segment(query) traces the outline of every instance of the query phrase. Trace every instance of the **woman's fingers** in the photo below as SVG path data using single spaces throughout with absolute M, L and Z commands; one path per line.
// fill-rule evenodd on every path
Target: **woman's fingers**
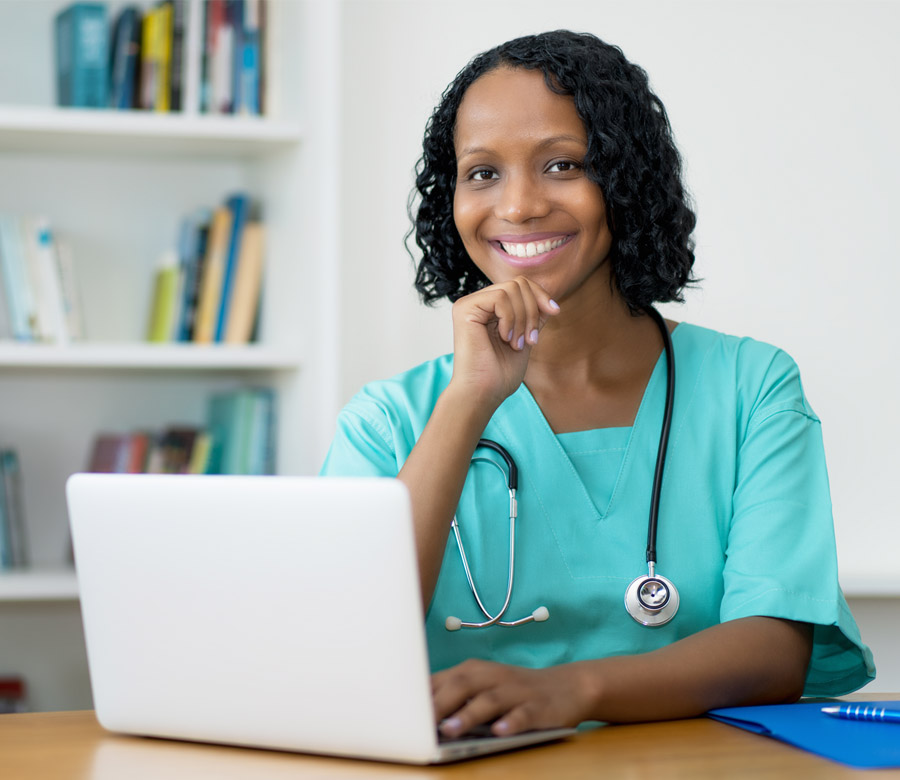
M 477 313 L 475 319 L 485 325 L 492 319 L 496 320 L 499 337 L 516 350 L 523 350 L 526 345 L 533 346 L 537 343 L 540 330 L 548 318 L 559 312 L 559 306 L 553 301 L 545 290 L 525 277 L 521 276 L 512 280 L 486 288 L 470 296 L 466 303 L 472 305 Z
M 471 660 L 432 676 L 432 685 L 435 713 L 441 732 L 450 737 L 459 736 L 484 723 L 492 723 L 492 731 L 498 735 L 510 735 L 533 729 L 572 726 L 589 717 L 591 702 L 590 686 L 585 685 L 583 664 L 569 664 L 543 669 L 531 669 L 478 660 Z

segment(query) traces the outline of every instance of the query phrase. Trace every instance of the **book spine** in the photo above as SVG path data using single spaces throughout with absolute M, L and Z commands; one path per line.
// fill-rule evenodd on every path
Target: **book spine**
M 231 90 L 230 113 L 238 113 L 242 102 L 241 88 L 243 80 L 242 76 L 243 66 L 244 32 L 244 17 L 245 13 L 244 0 L 226 0 L 226 7 L 227 23 L 231 33 L 231 55 L 230 68 Z
M 184 58 L 183 68 L 184 76 L 182 110 L 186 113 L 198 113 L 201 109 L 201 96 L 204 26 L 204 5 L 203 0 L 187 0 Z
M 70 341 L 64 306 L 63 295 L 55 244 L 49 221 L 46 217 L 38 217 L 24 220 L 25 239 L 30 249 L 31 260 L 34 265 L 34 287 L 37 300 L 37 308 L 40 324 L 40 335 L 44 340 L 59 344 L 66 344 Z
M 144 110 L 153 110 L 155 106 L 156 96 L 158 89 L 158 65 L 157 44 L 160 16 L 159 9 L 154 8 L 147 11 L 144 15 L 141 28 L 141 68 L 139 100 L 139 107 Z
M 29 280 L 19 222 L 16 218 L 6 215 L 0 215 L 0 256 L 13 336 L 16 340 L 29 341 L 34 340 L 33 321 L 33 298 Z
M 6 526 L 8 548 L 8 557 L 9 565 L 15 567 L 26 566 L 30 559 L 26 528 L 22 490 L 21 468 L 18 455 L 15 450 L 4 450 L 0 456 L 2 463 L 2 476 L 4 485 Z
M 260 65 L 261 59 L 260 46 L 261 42 L 260 31 L 260 0 L 245 0 L 244 5 L 243 31 L 240 70 L 240 89 L 237 113 L 247 115 L 260 115 Z
M 84 330 L 81 300 L 77 283 L 73 254 L 70 246 L 67 242 L 57 239 L 55 256 L 57 263 L 63 298 L 63 308 L 65 316 L 67 330 L 70 340 L 84 340 Z
M 57 16 L 58 78 L 60 105 L 88 108 L 102 108 L 108 105 L 108 27 L 106 3 L 74 3 Z
M 147 333 L 147 340 L 151 342 L 167 342 L 171 340 L 173 329 L 173 322 L 176 316 L 176 301 L 178 293 L 178 280 L 180 271 L 175 253 L 169 250 L 162 257 L 155 275 L 154 290 Z
M 133 7 L 125 7 L 119 14 L 115 22 L 110 60 L 110 107 L 121 110 L 133 108 L 134 102 L 135 70 L 138 64 L 139 50 L 140 24 L 139 12 Z
M 194 343 L 212 343 L 215 337 L 216 321 L 220 303 L 229 236 L 231 231 L 231 211 L 226 206 L 218 207 L 214 212 L 207 243 L 207 249 L 201 281 L 196 318 L 194 324 Z
M 222 283 L 222 289 L 216 321 L 215 334 L 215 342 L 224 342 L 226 325 L 230 308 L 233 288 L 238 262 L 238 258 L 249 206 L 249 201 L 247 195 L 240 194 L 229 197 L 226 204 L 232 215 L 230 233 Z
M 186 11 L 185 0 L 172 0 L 171 25 L 171 47 L 169 95 L 169 111 L 181 111 L 183 107 L 184 75 L 186 36 Z
M 157 72 L 158 76 L 154 107 L 157 112 L 168 112 L 170 108 L 170 85 L 173 32 L 172 20 L 173 12 L 172 0 L 166 0 L 159 7 L 159 23 L 157 28 L 156 51 L 158 62 Z
M 258 315 L 264 267 L 264 253 L 265 233 L 263 224 L 257 221 L 251 221 L 246 224 L 243 233 L 231 303 L 226 322 L 225 342 L 231 344 L 246 344 L 251 340 Z
M 189 342 L 194 340 L 195 329 L 200 293 L 201 282 L 203 278 L 206 260 L 211 216 L 207 214 L 196 226 L 192 259 L 186 271 L 182 320 L 182 326 L 179 340 Z
M 10 520 L 8 506 L 5 471 L 3 461 L 3 454 L 5 453 L 0 452 L 0 570 L 11 568 L 13 559 L 12 544 L 10 528 Z

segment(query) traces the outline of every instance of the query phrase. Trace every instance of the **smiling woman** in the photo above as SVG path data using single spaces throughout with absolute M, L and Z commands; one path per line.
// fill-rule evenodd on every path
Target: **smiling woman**
M 648 86 L 647 75 L 616 48 L 590 35 L 559 31 L 512 40 L 475 58 L 450 85 L 427 125 L 417 179 L 416 243 L 422 252 L 416 283 L 423 300 L 452 299 L 453 353 L 364 388 L 344 409 L 322 474 L 390 476 L 405 482 L 411 498 L 437 717 L 445 734 L 455 736 L 488 721 L 497 735 L 594 720 L 624 721 L 693 716 L 710 708 L 845 693 L 870 681 L 875 669 L 838 585 L 829 492 L 819 420 L 808 405 L 794 360 L 773 346 L 659 318 L 652 305 L 677 300 L 692 277 L 694 216 L 681 183 L 681 166 L 664 108 Z M 483 440 L 502 445 L 519 467 L 518 493 L 499 478 Z M 676 615 L 647 621 L 623 605 L 646 594 L 648 611 L 664 608 L 673 582 L 681 592 Z M 543 603 L 540 621 L 483 622 L 477 608 L 496 615 L 505 592 L 511 615 L 526 615 Z M 465 528 L 467 562 L 462 566 L 451 526 Z M 473 575 L 487 603 L 472 604 Z M 507 585 L 507 559 L 519 576 Z
M 492 283 L 506 281 L 523 272 L 562 305 L 576 293 L 594 298 L 598 289 L 610 292 L 610 271 L 607 259 L 613 239 L 607 223 L 605 202 L 599 185 L 584 174 L 589 140 L 572 98 L 549 90 L 541 71 L 501 67 L 482 76 L 467 91 L 458 111 L 455 137 L 457 172 L 453 214 L 467 256 Z

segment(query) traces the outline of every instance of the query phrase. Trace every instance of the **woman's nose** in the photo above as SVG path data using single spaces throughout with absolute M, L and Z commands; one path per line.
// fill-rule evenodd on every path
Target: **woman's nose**
M 509 222 L 520 223 L 536 218 L 544 216 L 548 213 L 548 201 L 539 182 L 534 177 L 520 174 L 507 176 L 502 182 L 502 186 L 498 188 L 498 197 L 495 207 L 495 215 L 499 218 Z

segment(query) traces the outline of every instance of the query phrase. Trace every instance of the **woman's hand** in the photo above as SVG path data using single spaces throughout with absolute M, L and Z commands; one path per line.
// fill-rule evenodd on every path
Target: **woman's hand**
M 523 381 L 531 349 L 538 342 L 538 335 L 548 318 L 559 312 L 559 307 L 542 287 L 522 275 L 512 280 L 490 286 L 457 300 L 452 309 L 454 336 L 454 369 L 451 384 L 457 385 L 497 406 L 507 397 L 516 391 Z
M 536 729 L 574 726 L 590 717 L 592 701 L 588 680 L 582 672 L 583 664 L 572 663 L 541 669 L 531 669 L 478 660 L 470 660 L 432 676 L 432 688 L 436 717 L 442 732 L 449 737 L 458 736 L 481 724 L 493 721 L 492 732 L 498 736 L 509 735 Z

